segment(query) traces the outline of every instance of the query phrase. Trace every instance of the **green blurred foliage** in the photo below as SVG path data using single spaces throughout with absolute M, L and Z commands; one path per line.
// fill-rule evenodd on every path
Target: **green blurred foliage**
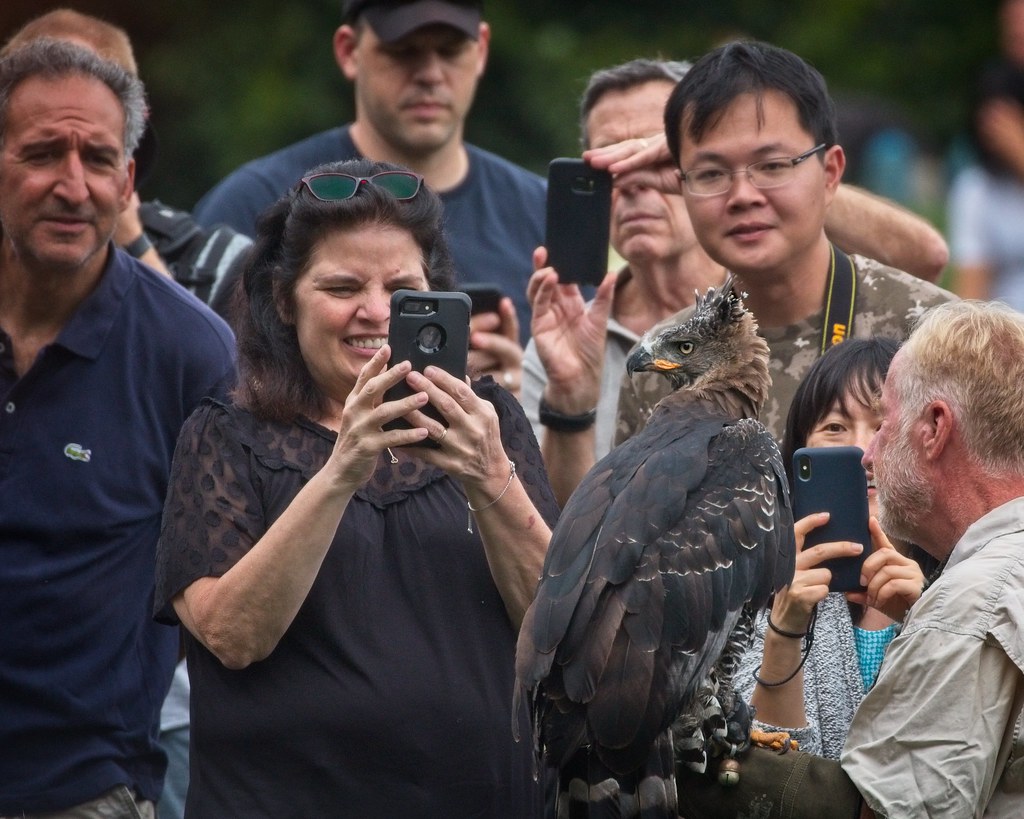
M 984 60 L 995 52 L 995 0 L 953 4 L 922 0 L 695 0 L 689 2 L 585 0 L 486 0 L 486 16 L 493 29 L 491 59 L 467 127 L 467 139 L 542 173 L 550 157 L 578 153 L 577 100 L 591 71 L 638 56 L 692 58 L 720 42 L 740 35 L 769 40 L 799 53 L 823 71 L 835 96 L 858 94 L 899 111 L 930 151 L 940 156 L 964 126 L 972 82 Z M 0 9 L 0 37 L 5 37 L 26 19 L 60 5 L 69 5 L 123 25 L 133 38 L 142 75 L 149 90 L 160 147 L 160 165 L 142 193 L 188 208 L 216 181 L 239 164 L 302 137 L 352 119 L 352 94 L 333 59 L 331 36 L 340 19 L 340 0 L 250 0 L 245 4 L 187 0 L 105 0 L 53 3 L 36 0 L 5 0 Z

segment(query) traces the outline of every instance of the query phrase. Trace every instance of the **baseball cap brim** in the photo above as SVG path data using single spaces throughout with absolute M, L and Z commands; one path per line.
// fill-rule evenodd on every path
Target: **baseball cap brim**
M 478 6 L 463 5 L 435 0 L 419 0 L 418 2 L 404 3 L 396 6 L 385 4 L 368 6 L 362 13 L 378 38 L 383 42 L 390 43 L 401 39 L 416 30 L 425 26 L 439 24 L 451 26 L 475 41 L 478 37 L 481 14 Z

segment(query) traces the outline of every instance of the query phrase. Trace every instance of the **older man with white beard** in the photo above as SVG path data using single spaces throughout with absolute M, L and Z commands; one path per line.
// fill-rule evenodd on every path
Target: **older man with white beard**
M 996 303 L 952 302 L 930 310 L 893 360 L 881 395 L 883 422 L 863 459 L 877 483 L 882 526 L 889 534 L 918 544 L 943 563 L 940 573 L 910 610 L 899 636 L 890 644 L 877 683 L 857 710 L 842 757 L 842 766 L 872 810 L 884 816 L 1024 817 L 1024 418 L 1024 315 Z
M 881 395 L 883 422 L 865 454 L 864 465 L 877 484 L 882 528 L 889 534 L 918 544 L 941 561 L 941 570 L 922 594 L 887 573 L 881 552 L 867 558 L 864 571 L 868 602 L 898 619 L 907 614 L 900 634 L 889 644 L 877 681 L 857 710 L 839 763 L 795 750 L 781 755 L 756 748 L 742 757 L 739 783 L 729 787 L 677 764 L 680 814 L 705 819 L 780 814 L 795 819 L 829 817 L 985 817 L 1024 817 L 1024 393 L 1024 315 L 1001 304 L 961 300 L 930 309 L 892 361 Z

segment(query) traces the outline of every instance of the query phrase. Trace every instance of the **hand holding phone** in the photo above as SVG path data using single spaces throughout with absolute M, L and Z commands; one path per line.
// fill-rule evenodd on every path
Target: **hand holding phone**
M 871 552 L 872 544 L 868 523 L 869 517 L 866 474 L 861 463 L 863 452 L 858 446 L 800 448 L 793 455 L 794 493 L 794 515 L 797 520 L 817 512 L 830 512 L 828 523 L 810 531 L 805 538 L 804 549 L 822 543 L 846 541 L 862 544 L 863 550 L 860 555 L 822 561 L 821 566 L 830 570 L 832 577 L 829 585 L 830 591 L 860 591 L 861 566 Z
M 593 285 L 599 285 L 607 273 L 611 208 L 612 177 L 607 171 L 595 169 L 581 159 L 557 158 L 550 162 L 548 172 L 546 225 L 545 245 L 548 253 L 548 264 L 558 272 L 560 282 Z
M 471 300 L 464 292 L 402 290 L 392 294 L 388 342 L 391 349 L 391 364 L 409 360 L 415 371 L 422 372 L 429 364 L 438 367 L 459 379 L 465 379 L 468 349 Z M 385 392 L 384 401 L 397 400 L 414 394 L 407 382 L 403 380 Z M 422 408 L 422 412 L 447 427 L 447 422 L 434 406 L 428 403 Z M 410 428 L 409 422 L 403 417 L 384 425 L 386 429 Z M 426 439 L 416 445 L 423 446 L 438 446 L 434 440 Z

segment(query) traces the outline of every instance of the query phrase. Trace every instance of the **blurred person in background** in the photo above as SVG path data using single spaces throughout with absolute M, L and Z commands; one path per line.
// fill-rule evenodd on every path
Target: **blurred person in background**
M 947 208 L 950 240 L 955 271 L 954 290 L 964 298 L 997 299 L 1024 311 L 1024 139 L 1024 0 L 1003 0 L 999 9 L 1000 56 L 986 67 L 977 85 L 969 126 L 972 148 L 977 161 L 958 172 L 950 189 Z

